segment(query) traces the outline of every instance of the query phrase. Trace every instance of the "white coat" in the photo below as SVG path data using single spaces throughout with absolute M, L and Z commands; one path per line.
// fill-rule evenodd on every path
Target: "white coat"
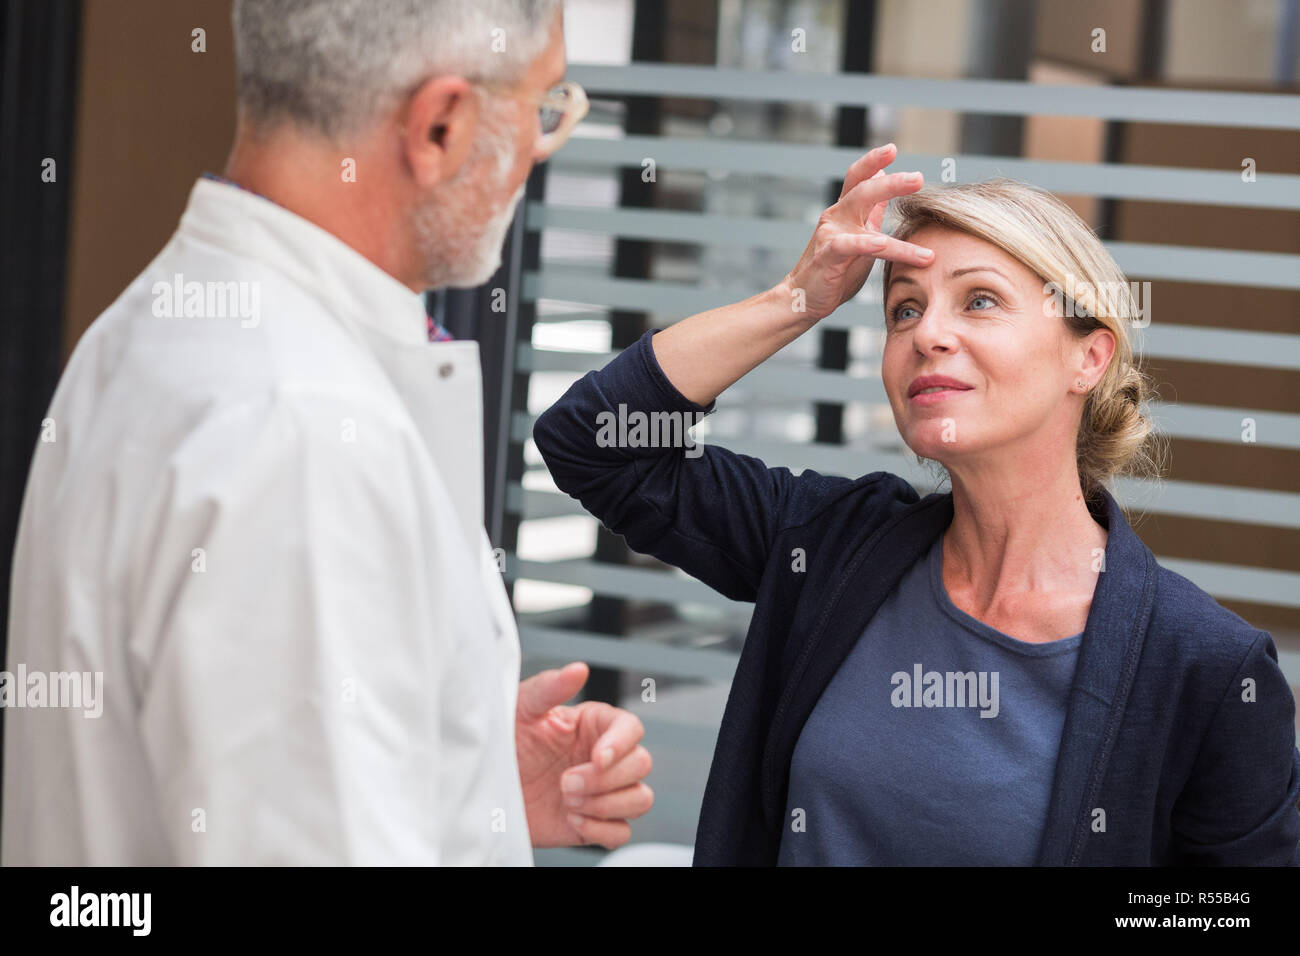
M 428 343 L 422 299 L 334 236 L 266 199 L 225 183 L 198 180 L 175 236 L 81 339 L 57 388 L 29 476 L 15 552 L 7 672 L 102 675 L 102 712 L 35 694 L 10 678 L 6 718 L 2 857 L 7 864 L 532 864 L 513 736 L 520 653 L 514 618 L 482 524 L 481 386 L 476 342 Z

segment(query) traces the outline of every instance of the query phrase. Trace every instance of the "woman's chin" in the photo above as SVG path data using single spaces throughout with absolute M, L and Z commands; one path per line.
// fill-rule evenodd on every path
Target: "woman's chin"
M 946 440 L 939 427 L 933 428 L 934 434 L 929 434 L 931 427 L 926 427 L 920 430 L 926 434 L 905 437 L 905 444 L 918 457 L 936 461 L 946 467 L 973 451 L 969 441 L 965 442 Z

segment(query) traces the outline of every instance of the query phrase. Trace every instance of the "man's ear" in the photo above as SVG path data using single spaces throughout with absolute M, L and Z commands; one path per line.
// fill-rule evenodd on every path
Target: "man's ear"
M 478 126 L 478 104 L 473 88 L 463 77 L 448 75 L 430 78 L 414 92 L 408 102 L 403 137 L 403 147 L 412 175 L 418 186 L 426 189 L 453 177 L 468 155 Z

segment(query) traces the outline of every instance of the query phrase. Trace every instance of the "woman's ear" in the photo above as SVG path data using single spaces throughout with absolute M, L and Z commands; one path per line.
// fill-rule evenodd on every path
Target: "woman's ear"
M 1105 328 L 1093 330 L 1086 338 L 1079 372 L 1086 377 L 1086 381 L 1095 382 L 1103 376 L 1115 352 L 1116 344 L 1114 333 Z
M 402 147 L 411 175 L 421 189 L 426 190 L 454 176 L 466 159 L 477 130 L 479 114 L 477 97 L 470 83 L 461 76 L 446 75 L 430 78 L 411 95 L 405 111 L 405 122 L 401 125 Z

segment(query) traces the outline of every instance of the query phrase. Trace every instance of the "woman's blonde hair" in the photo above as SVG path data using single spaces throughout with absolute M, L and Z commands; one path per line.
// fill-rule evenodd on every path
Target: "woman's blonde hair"
M 1105 373 L 1087 394 L 1076 445 L 1078 471 L 1085 498 L 1094 498 L 1113 476 L 1159 477 L 1168 448 L 1148 416 L 1146 407 L 1156 394 L 1153 383 L 1141 367 L 1129 328 L 1139 314 L 1128 280 L 1090 227 L 1067 205 L 1045 190 L 1007 178 L 978 183 L 929 187 L 894 201 L 899 222 L 892 235 L 904 241 L 926 226 L 937 225 L 965 233 L 997 246 L 1038 275 L 1061 308 L 1067 330 L 1081 338 L 1100 327 L 1110 330 L 1117 346 Z M 891 262 L 884 262 L 883 289 L 890 288 Z

